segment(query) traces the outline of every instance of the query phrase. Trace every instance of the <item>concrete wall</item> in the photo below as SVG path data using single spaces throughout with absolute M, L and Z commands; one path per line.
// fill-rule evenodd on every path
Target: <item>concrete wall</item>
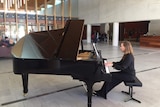
M 84 19 L 86 24 L 100 23 L 117 22 L 125 22 L 138 21 L 151 20 L 155 20 L 160 19 L 160 0 L 78 0 L 78 5 L 79 9 L 78 10 L 78 14 L 79 18 Z
M 72 7 L 71 6 L 72 17 L 78 17 L 78 0 L 71 0 L 71 5 Z M 67 17 L 68 17 L 68 11 L 69 13 L 68 8 L 68 1 L 65 1 L 64 4 L 64 16 Z M 56 6 L 56 10 L 57 16 L 61 16 L 61 4 L 60 4 Z
M 76 17 L 77 19 L 78 15 L 78 0 L 71 0 L 71 13 L 72 17 Z M 67 17 L 69 16 L 68 5 L 68 1 L 65 1 L 64 4 L 64 16 Z M 56 14 L 57 16 L 61 16 L 61 4 L 60 4 L 56 6 Z M 48 8 L 47 11 L 47 15 L 52 16 L 53 14 L 53 8 Z M 44 15 L 44 11 L 40 11 L 39 14 Z

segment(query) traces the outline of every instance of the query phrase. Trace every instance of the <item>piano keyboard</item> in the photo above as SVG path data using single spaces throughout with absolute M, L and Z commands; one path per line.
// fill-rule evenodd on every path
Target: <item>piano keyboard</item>
M 110 73 L 108 66 L 105 65 L 106 62 L 107 64 L 107 60 L 104 60 L 104 64 L 106 73 Z

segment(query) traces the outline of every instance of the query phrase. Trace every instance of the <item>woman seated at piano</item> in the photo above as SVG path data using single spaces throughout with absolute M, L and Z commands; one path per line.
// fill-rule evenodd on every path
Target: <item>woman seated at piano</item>
M 107 93 L 111 91 L 111 90 L 122 82 L 125 81 L 133 81 L 135 76 L 134 59 L 133 53 L 133 49 L 131 43 L 128 41 L 122 41 L 120 45 L 120 49 L 124 54 L 122 58 L 119 62 L 109 62 L 105 63 L 105 66 L 112 67 L 119 71 L 117 72 L 111 72 L 112 78 L 110 82 L 105 81 L 103 85 L 100 90 L 96 91 L 96 95 L 104 98 L 107 99 Z

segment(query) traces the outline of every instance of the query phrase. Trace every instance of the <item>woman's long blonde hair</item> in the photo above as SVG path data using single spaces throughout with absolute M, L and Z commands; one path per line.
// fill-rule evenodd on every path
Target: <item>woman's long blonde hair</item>
M 122 43 L 125 48 L 124 54 L 133 54 L 133 48 L 130 42 L 128 41 L 123 41 L 122 40 L 121 45 Z

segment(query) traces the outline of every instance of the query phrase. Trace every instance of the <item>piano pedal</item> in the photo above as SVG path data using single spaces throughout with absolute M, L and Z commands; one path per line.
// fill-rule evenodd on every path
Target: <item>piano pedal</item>
M 84 82 L 82 82 L 82 84 L 86 92 L 88 92 L 87 89 L 87 88 Z M 96 93 L 93 89 L 92 95 L 95 96 L 96 96 Z
M 96 94 L 96 92 L 97 91 L 93 90 L 93 94 Z

